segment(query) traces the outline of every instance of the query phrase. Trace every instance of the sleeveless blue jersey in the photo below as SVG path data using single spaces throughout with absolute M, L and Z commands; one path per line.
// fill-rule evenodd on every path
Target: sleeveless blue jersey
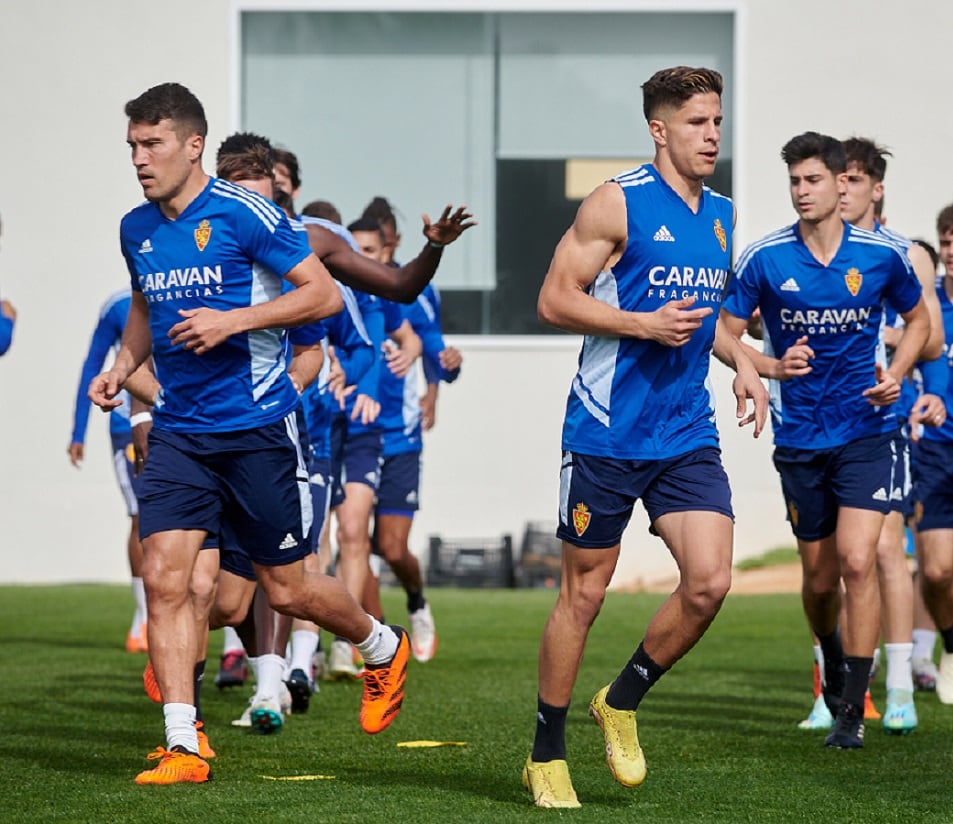
M 933 361 L 920 363 L 919 367 L 923 380 L 923 389 L 925 393 L 935 394 L 942 398 L 948 411 L 953 409 L 953 334 L 953 304 L 948 297 L 941 281 L 936 290 L 942 312 L 944 331 L 944 350 L 940 357 Z M 922 426 L 921 437 L 925 440 L 946 443 L 953 442 L 953 422 L 948 414 L 940 427 Z
M 708 372 L 716 322 L 730 268 L 733 209 L 731 201 L 705 187 L 696 214 L 649 164 L 614 178 L 625 194 L 628 238 L 624 253 L 612 270 L 600 273 L 588 290 L 595 298 L 627 312 L 653 312 L 671 301 L 691 296 L 698 298 L 692 308 L 712 307 L 713 312 L 683 347 L 670 347 L 643 339 L 586 336 L 568 401 L 562 439 L 563 449 L 590 455 L 632 460 L 665 459 L 718 443 Z
M 71 443 L 84 443 L 91 403 L 87 395 L 89 384 L 96 375 L 100 373 L 109 354 L 118 350 L 127 319 L 131 298 L 131 290 L 127 287 L 111 295 L 102 306 L 97 324 L 92 334 L 87 354 L 82 366 L 75 402 Z M 122 435 L 130 433 L 129 416 L 129 395 L 124 391 L 119 394 L 122 404 L 109 414 L 110 434 Z
M 826 449 L 897 428 L 895 408 L 871 406 L 861 393 L 875 385 L 875 363 L 884 361 L 881 327 L 886 301 L 902 313 L 911 310 L 920 299 L 921 288 L 905 256 L 896 245 L 879 235 L 844 223 L 842 243 L 828 267 L 817 261 L 802 240 L 797 224 L 778 230 L 748 247 L 739 259 L 724 309 L 738 317 L 746 318 L 760 305 L 766 354 L 779 357 L 805 334 L 815 354 L 811 373 L 782 382 L 771 380 L 771 409 L 775 444 L 806 449 Z
M 144 203 L 122 218 L 121 245 L 131 276 L 133 289 L 142 293 L 148 303 L 156 375 L 163 389 L 153 415 L 155 428 L 186 432 L 224 432 L 245 430 L 279 420 L 294 409 L 299 399 L 285 371 L 290 351 L 286 329 L 259 330 L 232 336 L 202 356 L 171 344 L 167 331 L 182 319 L 178 310 L 205 307 L 223 311 L 260 304 L 281 295 L 281 277 L 311 254 L 304 226 L 289 219 L 271 202 L 245 188 L 214 178 L 174 221 L 164 216 L 156 204 Z

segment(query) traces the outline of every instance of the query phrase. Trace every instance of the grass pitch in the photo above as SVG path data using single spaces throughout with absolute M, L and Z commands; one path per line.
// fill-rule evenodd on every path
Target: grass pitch
M 307 715 L 291 717 L 279 735 L 263 737 L 229 725 L 243 710 L 252 688 L 221 692 L 212 685 L 222 641 L 214 633 L 203 703 L 211 744 L 218 752 L 211 784 L 140 787 L 132 783 L 148 752 L 164 742 L 161 711 L 145 697 L 139 681 L 145 658 L 122 650 L 132 601 L 125 586 L 0 587 L 0 821 L 9 822 L 375 822 L 513 822 L 542 820 L 672 822 L 953 822 L 949 789 L 953 712 L 931 695 L 917 694 L 920 729 L 906 737 L 886 736 L 876 722 L 869 723 L 864 751 L 825 751 L 822 735 L 795 728 L 811 706 L 811 647 L 797 596 L 730 596 L 708 635 L 651 692 L 639 712 L 640 735 L 650 768 L 646 784 L 634 790 L 615 785 L 604 763 L 600 731 L 585 714 L 589 698 L 614 676 L 631 654 L 662 595 L 610 594 L 590 636 L 568 721 L 569 763 L 582 810 L 535 810 L 520 782 L 521 767 L 531 746 L 534 729 L 537 643 L 555 593 L 542 590 L 429 590 L 441 642 L 435 659 L 426 664 L 411 663 L 404 709 L 394 725 L 376 737 L 358 729 L 359 683 L 323 684 Z M 401 595 L 386 590 L 385 605 L 392 622 L 406 619 Z M 411 749 L 397 744 L 417 740 L 465 742 L 465 746 Z M 883 677 L 873 689 L 882 710 Z

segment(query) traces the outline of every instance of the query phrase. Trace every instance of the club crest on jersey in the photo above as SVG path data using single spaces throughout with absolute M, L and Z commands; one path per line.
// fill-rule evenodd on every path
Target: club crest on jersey
M 719 219 L 716 218 L 714 222 L 714 232 L 718 240 L 720 247 L 723 252 L 727 251 L 727 235 L 725 230 Z
M 203 219 L 194 231 L 194 236 L 197 248 L 200 252 L 204 250 L 209 242 L 212 229 L 210 223 L 207 219 Z
M 844 277 L 847 288 L 851 295 L 856 297 L 860 290 L 863 278 L 862 274 L 856 268 L 852 268 L 847 271 Z
M 573 510 L 572 515 L 573 526 L 578 536 L 582 536 L 590 524 L 591 518 L 591 514 L 587 506 L 583 503 L 578 503 Z

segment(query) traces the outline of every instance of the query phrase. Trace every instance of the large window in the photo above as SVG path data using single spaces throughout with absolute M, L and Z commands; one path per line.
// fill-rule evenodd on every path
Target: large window
M 403 258 L 415 255 L 420 247 L 420 213 L 434 215 L 447 203 L 470 205 L 481 224 L 445 256 L 437 281 L 442 291 L 446 331 L 456 333 L 537 334 L 549 331 L 536 322 L 535 299 L 553 250 L 586 193 L 615 171 L 622 171 L 654 155 L 641 111 L 640 84 L 661 66 L 683 64 L 712 66 L 727 77 L 722 157 L 713 187 L 731 194 L 733 19 L 732 13 L 553 13 L 293 12 L 246 11 L 241 14 L 241 127 L 262 133 L 298 154 L 304 176 L 299 208 L 312 199 L 330 199 L 349 223 L 375 195 L 385 195 L 399 211 Z

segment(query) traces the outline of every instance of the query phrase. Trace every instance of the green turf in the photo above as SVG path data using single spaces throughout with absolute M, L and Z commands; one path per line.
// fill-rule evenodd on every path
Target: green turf
M 204 702 L 208 730 L 219 757 L 213 761 L 215 780 L 204 786 L 137 787 L 131 779 L 146 766 L 145 754 L 163 741 L 161 711 L 144 696 L 139 680 L 145 658 L 123 652 L 122 641 L 132 605 L 127 588 L 115 586 L 0 587 L 0 821 L 9 822 L 386 822 L 498 822 L 543 820 L 669 822 L 937 822 L 953 820 L 948 784 L 953 714 L 931 695 L 918 697 L 921 728 L 912 736 L 892 738 L 870 723 L 865 750 L 849 752 L 823 750 L 823 735 L 795 728 L 811 706 L 810 644 L 796 596 L 731 596 L 707 636 L 649 695 L 639 712 L 640 732 L 650 768 L 646 783 L 633 791 L 614 784 L 604 763 L 600 733 L 585 713 L 589 697 L 612 678 L 631 653 L 661 595 L 610 594 L 590 637 L 568 721 L 569 761 L 582 810 L 535 810 L 518 778 L 534 734 L 537 640 L 555 594 L 548 590 L 431 590 L 429 594 L 440 633 L 439 653 L 430 664 L 411 663 L 403 712 L 392 727 L 374 738 L 360 732 L 357 721 L 360 684 L 326 684 L 313 699 L 310 713 L 290 719 L 281 734 L 264 738 L 228 725 L 240 714 L 251 690 L 219 692 L 211 683 L 221 642 L 215 635 Z M 397 749 L 397 742 L 418 739 L 466 741 L 466 747 Z M 384 602 L 394 620 L 404 616 L 400 597 L 388 590 Z M 328 776 L 306 781 L 273 781 L 262 777 Z M 883 683 L 876 684 L 874 697 L 882 702 Z

